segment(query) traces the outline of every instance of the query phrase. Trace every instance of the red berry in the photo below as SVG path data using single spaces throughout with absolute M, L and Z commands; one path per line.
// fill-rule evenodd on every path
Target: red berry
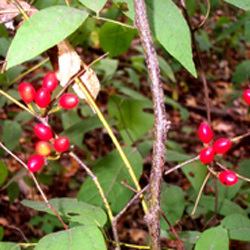
M 70 144 L 70 143 L 67 137 L 60 137 L 56 139 L 55 138 L 54 144 L 53 144 L 56 151 L 60 152 L 64 152 L 65 151 L 69 148 Z
M 228 186 L 236 184 L 238 182 L 238 178 L 236 174 L 232 171 L 228 170 L 224 170 L 226 171 L 222 171 L 219 175 L 219 181 L 223 184 Z
M 207 147 L 203 149 L 200 154 L 200 161 L 205 164 L 207 164 L 211 162 L 214 158 L 214 151 L 213 147 Z
M 49 142 L 45 141 L 38 141 L 36 144 L 35 149 L 38 154 L 42 156 L 46 156 L 50 155 L 51 151 L 51 146 Z
M 227 152 L 230 148 L 232 144 L 230 140 L 226 138 L 223 138 L 216 140 L 214 144 L 213 145 L 214 150 L 216 154 L 223 154 Z
M 209 143 L 211 140 L 213 136 L 213 132 L 209 125 L 206 123 L 204 122 L 200 124 L 198 131 L 198 135 L 202 142 L 207 143 Z
M 41 108 L 45 108 L 49 104 L 51 100 L 51 96 L 49 91 L 45 88 L 40 88 L 37 92 L 35 101 L 37 105 Z
M 34 132 L 39 139 L 46 140 L 50 140 L 53 136 L 53 134 L 50 128 L 43 124 L 36 124 L 34 128 Z
M 66 109 L 71 109 L 77 106 L 77 105 L 79 101 L 78 97 L 77 96 L 73 94 L 68 93 L 63 95 L 62 95 L 59 102 L 60 106 Z
M 250 104 L 250 89 L 248 89 L 243 92 L 243 97 L 245 101 L 249 106 Z
M 18 87 L 19 92 L 23 101 L 27 103 L 31 103 L 35 98 L 36 96 L 36 92 L 34 88 L 31 84 L 27 83 L 23 82 L 25 83 L 21 83 Z
M 40 155 L 34 155 L 30 157 L 27 164 L 29 171 L 33 172 L 37 172 L 38 171 L 43 167 L 44 161 L 43 157 Z
M 51 92 L 55 90 L 58 85 L 58 81 L 55 73 L 53 72 L 48 72 L 43 79 L 43 87 L 47 89 L 47 90 Z

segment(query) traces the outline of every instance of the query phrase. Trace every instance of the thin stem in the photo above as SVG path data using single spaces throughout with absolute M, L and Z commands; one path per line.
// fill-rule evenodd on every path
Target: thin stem
M 92 179 L 96 186 L 103 200 L 105 206 L 111 223 L 115 241 L 117 249 L 120 249 L 119 244 L 119 240 L 117 230 L 116 223 L 114 223 L 114 217 L 108 201 L 104 192 L 97 177 L 94 174 L 76 155 L 72 152 L 70 152 L 69 155 L 77 161 L 79 165 L 83 168 Z
M 45 120 L 39 116 L 35 113 L 20 102 L 13 97 L 9 95 L 9 94 L 4 91 L 0 89 L 0 94 L 1 94 L 14 103 L 24 110 L 26 111 L 33 116 L 38 119 L 42 121 Z
M 68 231 L 68 227 L 64 222 L 60 216 L 54 208 L 48 201 L 46 196 L 42 190 L 34 174 L 28 170 L 28 166 L 18 157 L 14 154 L 6 147 L 0 141 L 0 147 L 2 148 L 16 160 L 25 168 L 27 169 L 35 184 L 42 197 L 47 205 L 55 214 L 59 220 L 62 224 L 66 231 L 67 229 Z
M 136 199 L 138 199 L 141 195 L 142 194 L 148 189 L 149 185 L 148 185 L 144 187 L 141 191 L 136 193 L 132 198 L 119 213 L 115 216 L 114 220 L 117 221 L 125 212 L 128 208 L 128 207 L 132 205 Z
M 96 113 L 110 137 L 117 149 L 129 173 L 135 185 L 138 192 L 142 191 L 141 190 L 141 186 L 140 188 L 139 182 L 130 163 L 127 158 L 122 148 L 105 118 L 96 104 L 93 98 L 86 87 L 79 78 L 75 78 L 75 81 L 84 94 L 89 104 Z M 142 204 L 144 211 L 145 214 L 147 214 L 147 206 L 144 200 L 142 200 Z M 142 196 L 139 198 L 143 198 L 143 194 Z
M 249 136 L 250 134 L 250 132 L 248 132 L 240 136 L 235 137 L 229 140 L 232 142 L 234 142 L 242 139 Z
M 127 28 L 133 29 L 137 29 L 135 28 L 137 27 L 129 25 L 115 20 L 106 18 L 105 17 L 101 17 L 97 15 L 98 16 L 91 16 L 91 17 L 96 19 L 99 20 L 107 21 L 113 23 L 123 26 Z
M 166 175 L 167 175 L 176 170 L 186 165 L 195 161 L 199 159 L 200 156 L 199 155 L 195 157 L 179 164 L 172 168 L 168 170 L 163 174 Z
M 135 18 L 135 22 L 138 30 L 145 56 L 151 85 L 152 97 L 154 108 L 154 137 L 152 166 L 150 175 L 149 200 L 149 212 L 146 218 L 148 225 L 151 250 L 157 250 L 161 249 L 160 240 L 160 215 L 159 211 L 160 207 L 162 179 L 162 175 L 164 167 L 166 151 L 166 139 L 169 125 L 166 118 L 166 112 L 165 108 L 163 86 L 160 77 L 160 70 L 156 52 L 153 42 L 147 17 L 146 6 L 144 0 L 134 0 Z
M 211 174 L 212 173 L 208 172 L 207 176 L 206 176 L 200 189 L 198 195 L 193 209 L 191 213 L 191 215 L 192 217 L 195 213 L 199 202 L 204 188 Z
M 203 27 L 207 20 L 209 16 L 211 7 L 210 0 L 207 0 L 207 10 L 206 15 L 202 21 L 199 25 L 196 25 L 198 26 L 194 28 L 194 32 L 195 31 L 201 28 L 202 27 Z
M 19 3 L 19 2 L 15 0 L 11 0 L 11 1 L 16 7 L 25 19 L 28 20 L 29 18 L 28 14 L 26 12 Z
M 10 82 L 10 85 L 12 85 L 12 84 L 25 76 L 38 68 L 44 64 L 49 61 L 49 58 L 46 58 L 39 63 L 33 67 L 29 69 L 23 73 L 17 76 L 15 79 Z
M 183 244 L 178 235 L 175 229 L 165 214 L 161 209 L 160 212 L 161 214 L 168 224 L 170 226 L 171 230 L 175 236 L 178 242 L 181 249 L 184 250 L 184 248 Z
M 238 176 L 237 177 L 247 182 L 250 182 L 250 179 L 240 175 L 238 173 L 234 173 Z M 229 169 L 219 163 L 217 161 L 216 163 L 217 165 L 224 170 L 228 170 Z

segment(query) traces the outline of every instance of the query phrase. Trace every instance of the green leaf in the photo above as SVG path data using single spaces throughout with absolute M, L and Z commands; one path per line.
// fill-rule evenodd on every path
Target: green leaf
M 9 120 L 5 120 L 7 121 L 4 121 L 2 138 L 5 145 L 9 150 L 13 151 L 19 144 L 19 140 L 21 137 L 21 127 L 17 122 Z
M 92 10 L 96 12 L 97 13 L 103 8 L 107 0 L 79 0 L 79 2 L 80 2 L 87 7 Z
M 218 213 L 225 216 L 227 215 L 234 214 L 240 214 L 244 216 L 246 216 L 246 211 L 241 208 L 240 206 L 233 202 L 227 199 L 222 200 L 224 201 L 219 201 L 218 204 Z M 215 206 L 215 197 L 213 197 L 206 195 L 202 195 L 202 196 L 199 202 L 199 206 L 203 207 L 206 209 L 214 212 Z
M 133 182 L 117 150 L 112 151 L 112 152 L 100 159 L 92 170 L 97 177 L 102 187 L 109 202 L 110 202 L 112 211 L 116 214 L 122 209 L 134 194 L 134 192 L 125 187 L 120 183 L 125 181 L 127 185 L 134 187 Z M 78 194 L 77 198 L 82 201 L 83 201 L 99 206 L 104 206 L 103 201 L 100 195 L 96 186 L 91 178 L 87 176 Z M 139 178 L 141 174 L 142 170 L 142 159 L 139 153 L 133 148 L 126 147 L 128 148 L 124 148 L 124 152 L 133 167 L 135 173 L 137 178 Z
M 165 214 L 173 226 L 182 216 L 184 211 L 185 203 L 183 192 L 181 188 L 177 186 L 172 185 L 168 185 L 164 182 L 162 186 L 161 199 L 161 209 Z M 161 215 L 161 229 L 163 229 L 167 230 L 169 227 L 168 223 L 165 220 Z
M 100 208 L 86 203 L 81 201 L 77 201 L 77 199 L 67 198 L 57 198 L 49 200 L 49 202 L 55 209 L 59 214 L 61 216 L 63 216 L 67 218 L 71 221 L 73 222 L 77 222 L 81 224 L 90 225 L 97 225 L 101 227 L 105 224 L 107 219 L 106 216 L 105 212 Z M 45 212 L 49 214 L 54 215 L 54 212 L 50 209 L 48 207 L 46 203 L 44 202 L 36 202 L 34 201 L 24 200 L 23 199 L 22 204 L 28 207 L 32 208 L 36 210 Z
M 21 250 L 20 246 L 16 243 L 12 242 L 0 242 L 0 250 Z
M 207 169 L 205 165 L 203 164 L 198 160 L 188 164 L 181 168 L 183 172 L 192 185 L 197 194 L 198 193 L 203 183 L 207 173 Z
M 232 79 L 232 81 L 238 84 L 243 83 L 241 82 L 246 82 L 247 80 L 250 76 L 250 70 L 249 72 L 250 66 L 250 60 L 245 60 L 247 61 L 244 61 L 240 63 L 236 66 L 236 69 Z
M 15 200 L 18 196 L 20 192 L 19 186 L 18 186 L 17 182 L 12 182 L 9 186 L 8 184 L 7 191 L 10 203 L 13 204 Z
M 24 174 L 27 170 L 24 168 L 17 173 L 3 186 L 0 191 L 4 190 L 6 188 L 12 183 Z
M 196 244 L 194 249 L 197 250 L 207 250 L 205 249 L 214 250 L 228 250 L 229 248 L 229 240 L 227 232 L 228 231 L 220 226 L 218 227 L 211 228 L 203 232 L 200 237 Z
M 176 80 L 174 74 L 174 73 L 171 67 L 166 60 L 162 57 L 158 55 L 157 57 L 161 71 L 163 76 L 165 76 L 165 77 L 170 79 L 172 82 L 176 82 Z
M 241 175 L 247 178 L 250 178 L 250 160 L 244 160 L 242 161 L 241 161 L 237 172 Z
M 40 240 L 35 248 L 35 250 L 72 250 L 86 249 L 97 250 L 103 250 L 107 249 L 106 245 L 101 232 L 97 227 L 92 225 L 83 226 L 71 228 L 70 230 L 57 232 L 47 235 Z
M 245 42 L 248 44 L 250 44 L 250 21 L 246 21 L 244 28 Z
M 237 0 L 224 0 L 224 1 L 229 3 L 239 8 L 241 8 L 245 10 L 246 11 L 250 11 L 250 4 L 249 0 L 239 0 L 241 1 Z
M 178 162 L 180 161 L 184 161 L 188 160 L 192 158 L 192 156 L 184 153 L 179 152 L 175 150 L 172 150 L 168 149 L 166 153 L 166 160 L 167 162 L 174 161 Z
M 244 216 L 243 216 L 239 214 L 233 214 L 226 216 L 223 220 L 221 224 L 223 226 L 229 231 L 229 238 L 234 240 L 245 241 L 250 241 L 250 220 Z
M 147 13 L 150 27 L 152 33 L 166 50 L 182 64 L 192 75 L 196 77 L 197 75 L 194 63 L 192 57 L 191 38 L 189 29 L 187 24 L 178 7 L 174 4 L 172 0 L 146 0 Z M 133 1 L 131 0 L 127 0 L 129 12 L 124 12 L 134 21 Z
M 81 120 L 75 123 L 71 126 L 70 126 L 59 135 L 63 136 L 67 136 L 69 139 L 71 143 L 73 143 L 78 146 L 81 147 L 83 141 L 83 137 L 86 132 L 99 128 L 103 127 L 103 124 L 102 124 L 97 116 L 93 116 L 95 117 L 90 117 L 84 120 Z M 106 119 L 107 121 L 110 126 L 117 124 L 117 122 L 111 119 L 107 118 Z
M 8 169 L 5 163 L 1 160 L 0 161 L 0 186 L 2 186 L 2 185 L 5 181 L 8 175 Z
M 154 120 L 153 114 L 142 111 L 147 108 L 152 108 L 151 103 L 146 102 L 139 100 L 133 100 L 129 98 L 117 96 L 118 95 L 113 95 L 109 97 L 108 107 L 108 111 L 111 117 L 118 119 L 119 123 L 118 128 L 124 140 L 127 145 L 132 145 L 134 141 L 138 140 L 139 138 L 153 128 Z
M 0 240 L 1 242 L 4 236 L 4 229 L 1 225 L 0 228 Z
M 40 11 L 24 22 L 18 30 L 10 46 L 9 55 L 7 63 L 7 69 L 24 62 L 36 56 L 50 48 L 54 46 L 64 39 L 76 30 L 83 22 L 87 18 L 88 14 L 87 12 L 70 7 L 60 6 L 53 6 L 48 8 L 47 8 Z
M 196 243 L 199 238 L 201 234 L 200 232 L 196 231 L 184 231 L 182 232 L 178 232 L 178 235 L 182 241 L 187 242 L 194 244 Z
M 100 45 L 105 52 L 109 52 L 109 56 L 112 57 L 120 55 L 125 53 L 128 49 L 133 39 L 135 34 L 135 30 L 124 27 L 120 25 L 108 22 L 107 22 L 101 27 L 100 34 Z

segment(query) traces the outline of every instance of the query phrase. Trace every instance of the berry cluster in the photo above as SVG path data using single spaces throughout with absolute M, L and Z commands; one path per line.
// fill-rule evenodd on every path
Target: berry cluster
M 56 89 L 58 85 L 58 81 L 54 72 L 48 72 L 43 79 L 43 86 L 36 91 L 33 86 L 29 83 L 24 82 L 19 85 L 18 89 L 22 99 L 27 104 L 32 102 L 35 101 L 36 105 L 41 108 L 45 108 L 50 104 L 51 100 L 51 93 Z M 78 97 L 73 94 L 67 93 L 65 94 L 64 94 L 60 97 L 59 104 L 62 108 L 69 109 L 76 107 L 79 101 Z
M 30 157 L 27 164 L 28 168 L 31 172 L 37 172 L 43 167 L 44 163 L 44 157 L 48 157 L 52 151 L 52 145 L 59 154 L 68 150 L 70 143 L 67 137 L 55 137 L 50 127 L 40 123 L 37 123 L 34 128 L 34 133 L 39 139 L 35 146 L 36 154 Z M 24 82 L 20 84 L 18 88 L 23 101 L 28 104 L 34 101 L 38 107 L 42 108 L 46 108 L 50 104 L 51 100 L 51 93 L 55 90 L 58 85 L 58 81 L 54 72 L 49 72 L 43 79 L 43 87 L 42 87 L 36 91 L 33 86 L 29 83 Z M 72 94 L 66 93 L 61 96 L 59 102 L 59 106 L 66 109 L 70 109 L 75 108 L 79 101 L 78 97 Z
M 216 154 L 225 154 L 230 148 L 232 144 L 230 139 L 224 138 L 222 138 L 217 140 L 213 143 L 213 146 L 208 146 L 203 149 L 200 154 L 200 161 L 205 164 L 212 162 Z M 213 136 L 213 132 L 209 125 L 205 123 L 201 123 L 198 130 L 198 135 L 202 142 L 206 144 L 207 144 L 211 141 Z M 228 170 L 224 171 L 222 171 L 219 175 L 219 179 L 222 184 L 227 185 L 233 185 L 237 183 L 238 179 L 237 175 L 232 171 Z

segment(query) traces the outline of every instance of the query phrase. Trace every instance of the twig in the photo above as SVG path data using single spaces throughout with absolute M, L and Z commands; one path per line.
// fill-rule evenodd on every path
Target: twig
M 183 244 L 178 235 L 175 229 L 165 214 L 161 209 L 160 212 L 163 217 L 166 221 L 170 227 L 178 242 L 182 250 L 184 250 L 184 248 Z
M 30 242 L 29 241 L 20 228 L 17 227 L 12 225 L 7 225 L 7 227 L 15 230 L 18 231 L 23 238 L 26 242 Z
M 237 177 L 247 182 L 250 182 L 250 179 L 243 176 L 237 173 L 235 173 Z M 224 170 L 228 170 L 228 168 L 227 168 L 219 163 L 220 162 L 216 162 L 217 165 Z
M 198 26 L 192 29 L 195 31 L 201 28 L 202 27 L 203 27 L 207 20 L 209 16 L 210 12 L 211 4 L 210 5 L 210 0 L 207 0 L 207 10 L 206 15 L 202 21 L 199 25 L 196 25 Z
M 64 222 L 58 213 L 54 208 L 48 201 L 46 196 L 42 190 L 34 174 L 28 170 L 28 168 L 26 164 L 18 157 L 14 154 L 0 142 L 0 147 L 2 148 L 15 159 L 24 167 L 27 169 L 30 175 L 35 183 L 36 186 L 42 197 L 47 205 L 55 214 L 65 229 L 65 230 L 69 230 L 67 225 Z
M 75 82 L 77 83 L 79 87 L 82 91 L 86 98 L 89 104 L 96 113 L 110 137 L 118 151 L 131 177 L 135 185 L 138 192 L 140 192 L 141 188 L 138 180 L 131 165 L 122 148 L 116 137 L 113 132 L 102 113 L 96 104 L 92 96 L 84 84 L 79 78 L 75 78 Z M 141 196 L 142 200 L 142 206 L 145 214 L 147 214 L 147 209 L 148 211 L 147 205 L 143 199 L 143 196 Z
M 144 187 L 141 191 L 136 193 L 132 198 L 119 213 L 115 216 L 114 221 L 116 221 L 117 223 L 117 221 L 121 216 L 121 215 L 125 213 L 125 212 L 131 204 L 133 204 L 135 200 L 139 198 L 141 195 L 142 194 L 148 189 L 149 185 L 148 185 Z
M 126 24 L 115 20 L 103 17 L 101 17 L 97 15 L 98 16 L 92 16 L 90 17 L 94 18 L 98 20 L 101 20 L 117 24 L 123 26 L 127 28 L 134 29 L 136 29 L 136 27 L 131 25 Z
M 150 175 L 149 200 L 149 212 L 146 218 L 149 230 L 150 246 L 152 250 L 161 249 L 160 242 L 160 212 L 159 214 L 160 206 L 160 197 L 162 182 L 162 174 L 165 162 L 166 148 L 166 140 L 168 128 L 168 123 L 166 119 L 166 115 L 162 82 L 160 80 L 160 70 L 156 52 L 154 46 L 147 17 L 146 8 L 144 0 L 134 0 L 135 17 L 135 21 L 139 34 L 145 55 L 151 84 L 152 97 L 154 106 L 154 137 L 153 154 L 152 167 Z
M 191 216 L 193 216 L 196 211 L 197 207 L 199 202 L 204 188 L 211 174 L 212 173 L 208 172 L 207 176 L 206 176 L 200 189 L 198 195 L 193 209 L 191 213 Z
M 168 170 L 163 174 L 166 175 L 167 175 L 172 172 L 186 165 L 199 159 L 200 156 L 199 155 L 195 157 L 179 164 L 172 168 Z
M 72 152 L 70 152 L 69 155 L 78 162 L 78 163 L 87 173 L 92 179 L 96 186 L 101 196 L 107 211 L 112 227 L 112 228 L 117 250 L 118 249 L 120 249 L 119 242 L 119 240 L 117 230 L 116 223 L 114 223 L 114 217 L 108 201 L 104 192 L 97 177 L 94 174 L 84 163 L 84 162 L 79 159 L 79 157 Z

